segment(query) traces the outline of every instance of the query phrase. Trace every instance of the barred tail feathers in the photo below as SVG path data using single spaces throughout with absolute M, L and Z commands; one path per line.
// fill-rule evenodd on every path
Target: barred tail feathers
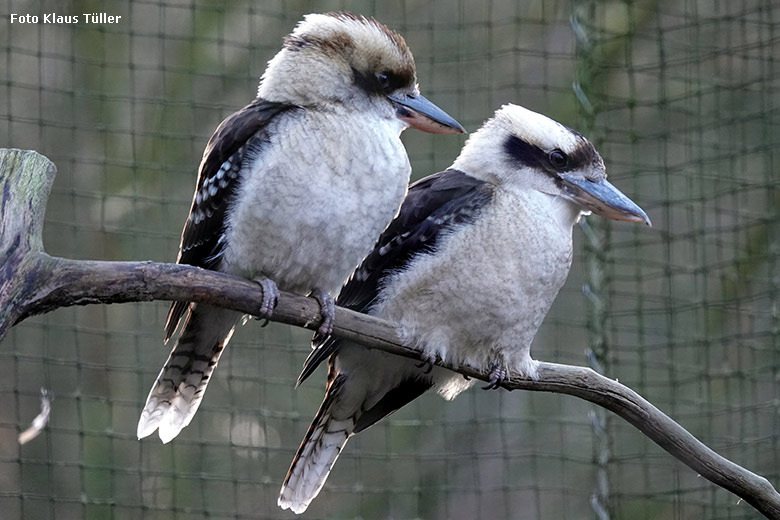
M 167 443 L 178 435 L 192 420 L 201 402 L 204 393 L 222 352 L 228 343 L 237 324 L 241 317 L 241 313 L 204 305 L 193 305 L 190 309 L 180 334 L 168 358 L 151 389 L 138 423 L 137 435 L 140 439 L 152 434 L 155 430 L 159 430 L 159 436 L 163 443 Z
M 295 456 L 281 489 L 277 504 L 283 509 L 290 509 L 297 514 L 303 513 L 322 488 L 343 447 L 354 432 L 357 416 L 353 415 L 343 420 L 338 420 L 333 417 L 332 410 L 345 379 L 345 375 L 339 375 L 331 383 L 325 398 Z

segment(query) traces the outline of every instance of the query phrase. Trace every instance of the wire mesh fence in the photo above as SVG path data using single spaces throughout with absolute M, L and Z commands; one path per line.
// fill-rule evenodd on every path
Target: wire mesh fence
M 759 0 L 641 1 L 283 1 L 229 3 L 143 0 L 139 2 L 5 1 L 0 68 L 0 146 L 36 149 L 57 163 L 58 174 L 47 211 L 44 243 L 49 253 L 72 258 L 173 261 L 191 199 L 197 165 L 206 141 L 220 120 L 253 98 L 258 77 L 295 23 L 307 12 L 346 10 L 373 16 L 402 33 L 414 53 L 422 91 L 472 131 L 500 105 L 512 101 L 549 115 L 587 134 L 605 159 L 611 180 L 646 209 L 654 222 L 652 230 L 589 217 L 576 234 L 574 267 L 534 344 L 536 359 L 591 366 L 638 391 L 723 455 L 780 484 L 780 272 L 779 268 L 780 148 L 780 3 Z M 0 508 L 6 518 L 291 518 L 276 507 L 276 496 L 292 456 L 322 397 L 321 372 L 297 391 L 293 384 L 308 348 L 309 333 L 274 324 L 262 329 L 252 321 L 236 333 L 193 423 L 168 446 L 155 439 L 135 440 L 135 425 L 144 399 L 169 349 L 161 344 L 165 303 L 67 308 L 18 324 L 0 347 Z M 530 518 L 753 519 L 758 514 L 670 457 L 627 424 L 584 402 L 563 396 L 471 390 L 450 403 L 428 394 L 350 442 L 324 489 L 306 513 L 307 518 Z M 409 133 L 404 135 L 416 178 L 444 169 L 455 157 L 464 139 Z M 43 435 L 21 447 L 15 439 L 40 410 L 40 387 L 53 392 L 51 420 Z M 122 16 L 118 23 L 43 23 L 43 14 L 75 15 L 88 12 Z M 41 23 L 11 23 L 11 13 L 38 15 Z

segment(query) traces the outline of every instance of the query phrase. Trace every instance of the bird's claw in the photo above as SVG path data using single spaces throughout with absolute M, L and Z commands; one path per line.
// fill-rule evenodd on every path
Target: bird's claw
M 436 356 L 429 354 L 423 354 L 421 362 L 415 365 L 418 368 L 425 368 L 424 374 L 430 374 L 433 369 L 435 365 L 437 360 Z
M 310 296 L 315 298 L 320 305 L 320 312 L 322 319 L 320 325 L 315 334 L 315 338 L 319 337 L 322 338 L 329 336 L 333 332 L 335 316 L 335 300 L 330 294 L 323 290 L 318 288 L 316 288 L 311 291 Z
M 262 319 L 261 327 L 267 326 L 275 308 L 278 304 L 280 296 L 280 292 L 275 282 L 269 278 L 263 277 L 255 279 L 255 282 L 261 286 L 263 291 L 263 296 L 258 311 L 258 315 L 256 319 Z
M 484 390 L 488 390 L 497 389 L 505 382 L 508 377 L 508 371 L 505 365 L 495 362 L 491 366 L 490 379 L 489 383 L 483 387 Z

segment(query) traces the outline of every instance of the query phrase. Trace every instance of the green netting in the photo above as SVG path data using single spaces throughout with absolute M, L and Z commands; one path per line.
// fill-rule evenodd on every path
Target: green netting
M 575 262 L 569 279 L 537 338 L 533 351 L 537 359 L 592 366 L 639 391 L 720 453 L 780 484 L 780 235 L 778 231 L 780 123 L 780 4 L 768 0 L 644 1 L 276 1 L 228 3 L 152 0 L 133 2 L 5 1 L 0 36 L 0 146 L 36 149 L 56 162 L 59 171 L 48 207 L 44 241 L 49 253 L 74 258 L 173 261 L 203 146 L 221 119 L 250 100 L 265 64 L 303 13 L 346 9 L 376 17 L 402 33 L 415 54 L 422 91 L 472 130 L 504 102 L 519 103 L 570 124 L 590 137 L 605 158 L 611 180 L 645 208 L 655 223 L 652 229 L 591 218 L 576 234 Z M 170 445 L 134 438 L 140 407 L 169 348 L 161 345 L 165 303 L 62 309 L 17 325 L 0 347 L 0 508 L 3 518 L 291 518 L 275 506 L 281 480 L 321 398 L 323 373 L 296 391 L 292 385 L 308 349 L 309 333 L 277 325 L 262 329 L 253 321 L 236 334 L 194 422 Z M 737 519 L 758 517 L 752 508 L 693 473 L 621 420 L 572 397 L 472 390 L 451 403 L 428 395 L 351 441 L 306 518 L 526 518 Z M 445 168 L 455 156 L 464 139 L 408 133 L 404 135 L 417 178 Z M 11 24 L 9 14 L 101 12 L 123 16 L 118 25 Z M 38 412 L 41 386 L 54 393 L 51 421 L 42 436 L 21 447 L 15 439 Z

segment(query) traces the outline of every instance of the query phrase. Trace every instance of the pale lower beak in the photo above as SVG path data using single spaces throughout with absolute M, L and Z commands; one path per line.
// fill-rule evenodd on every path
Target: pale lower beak
M 388 99 L 392 102 L 396 110 L 396 116 L 414 128 L 425 132 L 437 134 L 453 134 L 466 133 L 465 129 L 453 118 L 437 106 L 421 95 L 412 96 L 400 95 L 387 95 Z
M 639 223 L 643 222 L 649 226 L 652 225 L 650 219 L 644 211 L 630 199 L 605 179 L 594 181 L 571 175 L 559 174 L 567 197 L 571 200 L 583 206 L 594 213 L 609 219 Z

